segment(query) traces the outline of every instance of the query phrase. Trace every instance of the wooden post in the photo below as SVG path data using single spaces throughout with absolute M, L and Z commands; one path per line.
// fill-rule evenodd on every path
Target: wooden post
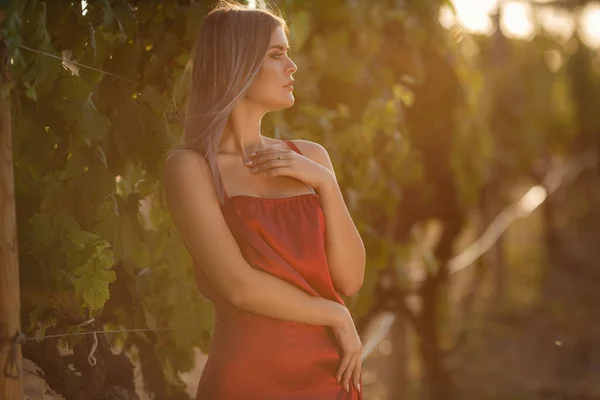
M 0 399 L 7 400 L 23 400 L 21 361 L 21 344 L 16 345 L 13 352 L 9 351 L 12 340 L 20 331 L 20 290 L 16 222 L 11 124 L 10 97 L 4 98 L 0 97 Z M 7 59 L 7 44 L 5 39 L 0 36 L 0 88 L 5 88 L 9 78 Z M 5 372 L 5 368 L 9 357 L 13 357 L 14 362 L 11 369 Z M 0 22 L 5 18 L 0 10 Z

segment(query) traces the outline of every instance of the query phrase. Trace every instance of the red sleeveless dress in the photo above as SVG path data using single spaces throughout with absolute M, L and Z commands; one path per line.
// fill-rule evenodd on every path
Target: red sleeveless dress
M 194 269 L 196 282 L 200 290 L 215 306 L 216 321 L 208 359 L 200 380 L 196 400 L 361 400 L 363 395 L 350 384 L 347 393 L 334 378 L 341 357 L 336 339 L 330 328 L 270 318 L 237 308 L 220 296 L 200 267 L 196 265 Z M 283 198 L 261 198 L 244 195 L 225 197 L 223 214 L 246 260 L 252 267 L 269 273 L 303 290 L 307 293 L 344 304 L 334 288 L 327 264 L 325 248 L 325 220 L 317 193 Z M 285 141 L 290 148 L 302 154 L 292 141 Z

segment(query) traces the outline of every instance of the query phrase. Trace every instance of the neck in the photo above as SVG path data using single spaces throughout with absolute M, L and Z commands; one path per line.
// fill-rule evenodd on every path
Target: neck
M 219 147 L 219 152 L 229 154 L 235 154 L 245 159 L 251 154 L 265 146 L 265 142 L 261 132 L 261 123 L 264 112 L 254 107 L 247 101 L 243 101 L 235 107 L 228 118 Z

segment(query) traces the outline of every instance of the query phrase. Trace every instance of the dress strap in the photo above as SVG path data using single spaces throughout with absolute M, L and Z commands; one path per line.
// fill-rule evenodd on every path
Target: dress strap
M 223 182 L 222 178 L 221 181 L 222 183 L 221 183 L 223 187 L 224 199 L 225 200 L 229 199 L 229 197 L 225 189 L 225 187 L 223 183 Z
M 294 151 L 301 155 L 302 155 L 302 153 L 294 142 L 290 140 L 284 140 L 286 139 L 282 140 Z
M 222 187 L 223 187 L 224 198 L 226 201 L 229 197 L 226 191 L 223 178 L 220 172 L 220 170 L 218 170 L 218 166 L 217 165 L 217 169 L 219 177 L 220 178 Z

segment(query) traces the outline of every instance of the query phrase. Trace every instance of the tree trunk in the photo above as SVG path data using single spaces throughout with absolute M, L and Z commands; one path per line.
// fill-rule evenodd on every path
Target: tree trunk
M 481 261 L 490 269 L 493 282 L 493 295 L 496 299 L 500 300 L 504 298 L 506 293 L 506 265 L 504 255 L 504 237 L 502 234 L 488 251 L 482 256 Z M 497 172 L 493 172 L 489 182 L 485 186 L 483 190 L 481 202 L 481 214 L 482 218 L 479 236 L 481 236 L 503 209 L 504 203 L 499 190 L 501 184 Z
M 439 345 L 439 325 L 438 308 L 439 300 L 438 298 L 440 281 L 438 276 L 428 278 L 421 290 L 422 305 L 422 309 L 419 320 L 420 345 L 419 348 L 424 370 L 424 394 L 423 398 L 429 400 L 457 400 L 461 398 L 458 389 L 454 384 L 444 365 L 444 355 Z
M 12 149 L 11 117 L 10 108 L 10 98 L 7 94 L 6 98 L 0 98 L 0 365 L 2 369 L 0 373 L 0 398 L 7 400 L 23 400 L 22 388 L 21 349 L 19 343 L 11 348 L 11 341 L 20 330 L 20 295 L 17 236 Z M 7 65 L 0 65 L 0 84 L 3 90 L 8 76 Z M 0 60 L 7 60 L 7 44 L 5 39 L 0 36 Z M 9 356 L 13 362 L 7 376 L 4 371 Z M 4 15 L 0 12 L 0 22 Z M 4 349 L 13 349 L 8 352 Z
M 546 251 L 548 258 L 553 265 L 563 265 L 569 261 L 566 258 L 562 248 L 562 243 L 558 235 L 556 225 L 556 214 L 554 208 L 555 199 L 550 195 L 541 206 L 544 224 L 544 240 Z
M 391 377 L 390 392 L 393 398 L 401 399 L 406 398 L 408 394 L 407 390 L 409 382 L 408 375 L 408 352 L 407 331 L 408 329 L 406 320 L 403 316 L 399 315 L 392 327 L 390 334 L 390 339 L 392 343 L 392 356 L 388 367 L 391 371 Z

